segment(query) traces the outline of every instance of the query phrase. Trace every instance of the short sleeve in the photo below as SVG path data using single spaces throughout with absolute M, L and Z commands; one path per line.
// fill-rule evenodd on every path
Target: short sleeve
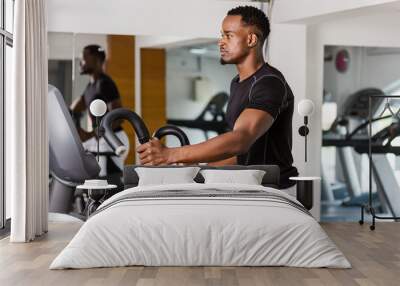
M 283 82 L 279 78 L 271 76 L 265 76 L 255 82 L 250 91 L 248 104 L 247 104 L 246 108 L 250 108 L 262 110 L 268 113 L 275 119 L 276 119 L 279 113 L 285 94 L 286 90 Z
M 111 102 L 114 100 L 119 99 L 119 94 L 117 89 L 115 85 L 112 81 L 108 81 L 104 80 L 100 83 L 99 97 L 107 103 Z

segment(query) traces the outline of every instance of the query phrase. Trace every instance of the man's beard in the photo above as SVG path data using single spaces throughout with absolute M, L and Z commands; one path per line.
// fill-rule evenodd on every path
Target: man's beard
M 233 59 L 230 59 L 226 60 L 221 57 L 220 58 L 220 64 L 223 65 L 233 64 L 237 64 L 237 60 Z
M 82 69 L 80 71 L 80 75 L 84 75 L 91 74 L 93 70 L 94 69 L 87 68 Z

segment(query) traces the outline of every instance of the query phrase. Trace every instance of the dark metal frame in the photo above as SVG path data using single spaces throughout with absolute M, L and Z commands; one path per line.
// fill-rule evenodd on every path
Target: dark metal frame
M 400 95 L 384 95 L 386 96 L 378 95 L 369 95 L 369 118 L 368 122 L 369 124 L 369 149 L 368 153 L 369 159 L 369 195 L 368 204 L 361 206 L 361 218 L 359 222 L 362 225 L 364 222 L 364 211 L 368 211 L 372 217 L 372 225 L 370 225 L 370 230 L 375 230 L 376 219 L 389 220 L 400 220 L 400 217 L 392 216 L 387 216 L 383 217 L 376 214 L 375 209 L 372 203 L 372 122 L 376 120 L 371 119 L 373 118 L 372 111 L 372 100 L 375 98 L 386 98 L 384 99 L 395 98 L 400 99 Z
M 2 19 L 0 23 L 0 91 L 0 159 L 0 229 L 2 233 L 9 231 L 10 225 L 10 220 L 6 220 L 6 205 L 5 182 L 5 157 L 4 159 L 5 151 L 5 135 L 4 133 L 6 124 L 5 123 L 5 100 L 6 84 L 5 80 L 6 66 L 6 46 L 13 47 L 13 34 L 6 30 L 6 17 L 11 15 L 6 15 L 6 0 L 1 0 L 0 7 L 1 5 L 1 13 Z M 13 4 L 13 13 L 14 15 L 15 0 L 12 0 Z

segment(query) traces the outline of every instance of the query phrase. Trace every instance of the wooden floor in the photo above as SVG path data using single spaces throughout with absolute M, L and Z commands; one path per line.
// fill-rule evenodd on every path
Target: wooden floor
M 48 270 L 49 264 L 78 230 L 79 225 L 75 223 L 51 223 L 49 234 L 29 244 L 10 244 L 7 238 L 0 241 L 0 286 L 35 285 L 69 286 L 80 285 L 133 285 L 142 286 L 165 285 L 169 286 L 190 285 L 225 285 L 229 286 L 240 285 L 252 286 L 271 285 L 372 285 L 400 285 L 400 223 L 379 223 L 375 232 L 369 230 L 368 225 L 360 226 L 355 223 L 327 223 L 322 226 L 350 261 L 354 268 L 348 270 L 334 269 L 312 269 L 281 267 L 132 267 L 77 270 Z

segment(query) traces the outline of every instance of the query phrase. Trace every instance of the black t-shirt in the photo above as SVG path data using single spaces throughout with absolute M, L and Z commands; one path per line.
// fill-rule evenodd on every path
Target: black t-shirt
M 96 99 L 101 99 L 107 104 L 112 101 L 120 98 L 120 96 L 116 85 L 112 79 L 107 75 L 103 73 L 93 83 L 89 82 L 82 96 L 83 96 L 85 103 L 86 107 L 89 109 L 91 102 Z M 95 122 L 95 117 L 89 112 L 92 122 L 94 128 Z
M 294 96 L 289 86 L 280 72 L 275 68 L 266 63 L 251 76 L 240 82 L 238 75 L 231 81 L 230 96 L 228 103 L 226 118 L 228 125 L 232 130 L 237 119 L 243 110 L 247 108 L 262 110 L 268 113 L 274 118 L 274 122 L 267 132 L 260 137 L 256 141 L 245 154 L 238 155 L 237 159 L 239 165 L 272 164 L 280 166 L 280 188 L 288 188 L 296 183 L 288 179 L 289 177 L 298 175 L 297 169 L 293 166 L 293 159 L 291 151 L 292 147 L 292 120 L 294 108 Z

